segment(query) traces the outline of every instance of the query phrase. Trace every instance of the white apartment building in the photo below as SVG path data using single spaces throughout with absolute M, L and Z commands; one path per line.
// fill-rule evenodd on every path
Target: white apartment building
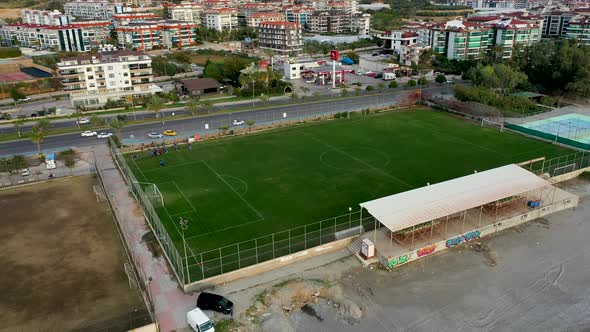
M 164 6 L 168 16 L 170 19 L 189 22 L 201 25 L 201 17 L 203 9 L 201 5 L 196 3 L 183 3 L 177 4 L 169 3 L 165 3 Z
M 113 26 L 116 28 L 127 25 L 131 23 L 142 22 L 146 20 L 155 19 L 156 17 L 155 13 L 148 12 L 132 13 L 129 12 L 121 14 L 113 14 Z
M 82 28 L 70 26 L 61 26 L 37 25 L 17 23 L 4 26 L 0 28 L 0 44 L 3 46 L 9 46 L 13 47 L 18 46 L 29 47 L 41 50 L 86 52 L 90 50 L 90 40 L 84 37 Z
M 259 26 L 261 22 L 268 22 L 285 21 L 285 17 L 282 13 L 276 12 L 259 12 L 257 13 L 253 13 L 247 16 L 246 17 L 246 26 L 255 28 Z
M 367 13 L 356 13 L 351 16 L 351 31 L 353 32 L 357 32 L 358 35 L 369 35 L 370 33 L 370 29 L 371 15 Z
M 109 100 L 114 100 L 128 99 L 135 95 L 148 95 L 162 90 L 153 84 L 152 61 L 148 55 L 142 52 L 126 50 L 100 53 L 96 55 L 89 55 L 62 59 L 57 65 L 58 75 L 65 91 L 69 91 L 71 101 L 74 106 L 80 105 L 97 107 L 103 105 Z
M 279 55 L 296 56 L 303 50 L 302 25 L 297 23 L 284 21 L 279 21 L 275 22 L 262 22 L 257 29 L 259 49 L 271 49 L 275 54 Z
M 212 9 L 204 11 L 201 18 L 201 24 L 205 27 L 210 29 L 214 29 L 220 31 L 230 30 L 238 28 L 238 11 L 234 9 L 228 8 L 222 8 L 218 9 Z
M 122 3 L 111 3 L 105 0 L 75 0 L 77 1 L 67 2 L 64 5 L 64 13 L 76 20 L 111 20 L 113 15 L 126 12 L 129 8 L 124 6 Z
M 42 10 L 26 9 L 22 9 L 21 12 L 22 23 L 29 24 L 43 25 L 60 26 L 68 25 L 70 23 L 69 16 L 62 13 L 57 10 L 52 11 Z

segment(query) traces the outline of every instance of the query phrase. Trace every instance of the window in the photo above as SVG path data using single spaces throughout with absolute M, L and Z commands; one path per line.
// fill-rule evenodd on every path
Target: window
M 113 70 L 113 66 L 108 66 L 107 69 L 109 70 Z
M 128 73 L 126 72 L 122 75 L 126 77 L 128 76 Z
M 94 76 L 93 75 L 89 75 L 88 78 L 90 80 L 94 79 Z
M 114 78 L 115 76 L 112 72 L 110 75 L 109 73 L 109 78 Z

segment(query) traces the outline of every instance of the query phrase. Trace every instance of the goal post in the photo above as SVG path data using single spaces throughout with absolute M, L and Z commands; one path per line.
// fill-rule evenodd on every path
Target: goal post
M 150 201 L 154 207 L 163 207 L 164 205 L 163 196 L 156 184 L 150 183 L 144 183 L 146 186 L 144 190 L 145 195 Z
M 481 121 L 481 127 L 490 127 L 498 129 L 501 132 L 503 132 L 504 126 L 502 122 L 497 122 L 487 119 L 482 118 Z

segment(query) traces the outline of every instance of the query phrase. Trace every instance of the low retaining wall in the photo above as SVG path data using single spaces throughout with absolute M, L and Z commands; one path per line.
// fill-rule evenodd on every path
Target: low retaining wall
M 335 241 L 311 248 L 295 253 L 277 258 L 257 264 L 195 282 L 184 286 L 184 292 L 191 292 L 213 285 L 225 283 L 245 277 L 249 277 L 272 270 L 291 264 L 317 256 L 339 250 L 346 247 L 352 243 L 357 238 L 356 236 Z
M 582 168 L 571 172 L 556 176 L 550 178 L 554 182 L 561 182 L 565 181 L 570 180 L 577 177 L 584 172 L 589 171 L 590 171 L 590 167 L 585 167 L 587 168 Z
M 478 228 L 459 235 L 455 237 L 431 244 L 425 247 L 409 251 L 397 257 L 388 258 L 378 254 L 380 263 L 387 268 L 394 268 L 399 266 L 435 253 L 481 237 L 496 233 L 500 231 L 514 227 L 524 223 L 547 215 L 553 213 L 571 208 L 575 208 L 578 204 L 579 198 L 575 196 L 558 202 L 551 205 L 540 208 L 536 210 L 532 210 L 524 214 L 520 215 Z

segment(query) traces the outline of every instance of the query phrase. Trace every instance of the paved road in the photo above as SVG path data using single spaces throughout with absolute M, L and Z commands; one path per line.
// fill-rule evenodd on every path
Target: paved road
M 271 107 L 223 114 L 219 114 L 183 119 L 129 126 L 123 129 L 121 137 L 128 142 L 149 142 L 146 135 L 151 132 L 161 132 L 167 129 L 178 131 L 178 137 L 184 137 L 191 136 L 195 133 L 213 133 L 225 125 L 231 126 L 232 119 L 246 120 L 254 120 L 257 124 L 311 117 L 315 114 L 343 112 L 373 107 L 395 105 L 407 94 L 402 91 L 394 91 L 396 92 L 337 99 L 333 100 Z M 105 141 L 90 137 L 81 137 L 79 133 L 74 133 L 52 136 L 45 139 L 41 146 L 44 151 L 53 151 L 73 147 L 92 146 Z M 17 141 L 0 143 L 0 156 L 19 154 L 30 154 L 36 152 L 36 147 L 29 139 Z M 445 86 L 432 88 L 429 92 L 435 94 L 450 94 L 452 87 Z M 167 113 L 175 112 L 177 115 L 186 112 L 181 109 L 169 109 Z M 150 113 L 144 113 L 141 117 L 155 117 Z M 71 121 L 58 123 L 65 126 L 71 125 Z M 226 106 L 227 110 L 233 106 Z

